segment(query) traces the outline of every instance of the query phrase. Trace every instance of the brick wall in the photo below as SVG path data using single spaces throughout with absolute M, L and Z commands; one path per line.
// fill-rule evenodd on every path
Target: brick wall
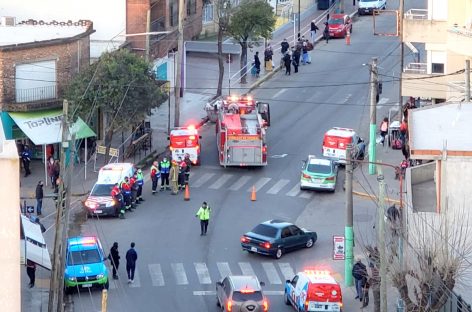
M 55 60 L 56 64 L 57 94 L 60 99 L 65 87 L 75 74 L 89 65 L 90 57 L 90 44 L 89 35 L 74 41 L 59 43 L 43 46 L 34 47 L 30 46 L 26 48 L 17 48 L 6 51 L 0 51 L 0 77 L 2 77 L 2 83 L 0 83 L 0 111 L 5 104 L 11 103 L 4 108 L 11 110 L 15 110 L 19 109 L 24 110 L 34 108 L 34 104 L 29 105 L 15 104 L 15 65 L 18 64 L 49 60 Z
M 126 0 L 126 33 L 129 34 L 143 33 L 146 32 L 147 12 L 150 7 L 150 0 Z M 133 36 L 127 37 L 127 41 L 130 42 L 132 49 L 143 55 L 146 43 L 145 45 L 146 36 Z

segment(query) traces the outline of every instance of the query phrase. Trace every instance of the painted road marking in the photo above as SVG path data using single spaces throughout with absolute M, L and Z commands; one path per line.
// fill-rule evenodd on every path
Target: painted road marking
M 286 91 L 286 89 L 281 89 L 272 96 L 272 99 L 274 99 L 278 97 Z
M 224 174 L 220 177 L 219 177 L 217 181 L 215 182 L 210 186 L 208 187 L 211 189 L 218 189 L 222 187 L 228 180 L 232 178 L 233 175 L 231 174 Z
M 210 276 L 206 263 L 194 263 L 195 269 L 197 273 L 200 284 L 211 284 L 211 280 Z
M 248 182 L 251 178 L 250 176 L 242 176 L 232 185 L 227 189 L 234 191 L 238 191 L 242 186 Z
M 388 102 L 389 98 L 381 98 L 377 104 L 377 108 L 380 108 L 381 107 Z
M 305 191 L 303 191 L 299 196 L 300 198 L 311 199 L 313 196 L 313 192 Z
M 163 275 L 160 264 L 149 264 L 148 267 L 150 274 L 153 286 L 164 286 L 164 284 L 165 284 Z
M 239 265 L 243 275 L 251 275 L 255 276 L 255 274 L 250 263 L 246 262 L 240 262 L 238 263 Z
M 260 178 L 254 185 L 257 193 L 257 191 L 258 191 L 266 184 L 272 179 L 270 178 Z M 252 190 L 252 186 L 246 191 L 251 192 Z
M 210 296 L 208 295 L 214 296 L 216 295 L 216 291 L 193 291 L 193 295 L 196 296 Z M 265 290 L 263 291 L 264 295 L 273 296 L 280 296 L 284 295 L 284 291 L 275 291 Z
M 188 283 L 188 281 L 183 264 L 181 263 L 171 263 L 172 270 L 173 270 L 177 285 L 187 285 Z
M 289 263 L 278 263 L 278 264 L 283 276 L 284 276 L 284 280 L 290 280 L 295 276 L 294 272 Z
M 281 179 L 266 192 L 269 194 L 276 194 L 286 185 L 291 181 L 286 179 Z
M 269 262 L 262 262 L 262 266 L 270 283 L 273 284 L 282 284 L 282 283 L 279 277 L 276 269 L 273 263 Z
M 300 192 L 300 183 L 297 183 L 290 191 L 285 194 L 288 196 L 294 197 L 297 196 Z
M 217 265 L 220 275 L 221 278 L 225 278 L 227 276 L 232 275 L 232 273 L 228 263 L 226 262 L 217 262 Z
M 138 269 L 136 267 L 135 271 L 133 283 L 130 283 L 129 286 L 133 288 L 137 288 L 141 287 L 139 273 Z
M 216 174 L 212 173 L 205 173 L 193 183 L 190 185 L 193 187 L 197 187 L 197 188 L 201 186 L 209 180 Z

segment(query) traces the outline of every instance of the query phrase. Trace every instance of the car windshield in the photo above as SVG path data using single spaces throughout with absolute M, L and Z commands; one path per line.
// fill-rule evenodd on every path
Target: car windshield
M 334 25 L 344 24 L 344 20 L 340 18 L 338 19 L 330 19 L 328 22 L 329 24 Z
M 68 265 L 80 265 L 85 264 L 96 263 L 101 262 L 100 255 L 97 249 L 89 249 L 91 250 L 87 250 L 75 251 L 69 252 L 68 263 Z
M 95 185 L 92 190 L 90 195 L 97 196 L 109 196 L 114 185 L 102 184 L 95 184 Z
M 258 291 L 250 292 L 244 292 L 237 291 L 233 292 L 233 301 L 237 302 L 254 301 L 262 301 L 263 299 L 263 297 L 262 292 Z
M 258 224 L 252 231 L 253 233 L 258 234 L 264 236 L 275 238 L 277 234 L 278 230 L 277 228 L 273 227 L 263 224 Z
M 308 164 L 307 169 L 308 172 L 320 174 L 330 174 L 331 172 L 331 166 L 326 165 L 314 164 Z

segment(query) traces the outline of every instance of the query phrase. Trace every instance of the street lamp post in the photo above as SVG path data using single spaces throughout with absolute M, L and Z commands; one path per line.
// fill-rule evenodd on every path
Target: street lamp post
M 301 36 L 301 16 L 300 12 L 301 10 L 300 5 L 301 7 L 301 2 L 302 1 L 298 0 L 298 35 Z

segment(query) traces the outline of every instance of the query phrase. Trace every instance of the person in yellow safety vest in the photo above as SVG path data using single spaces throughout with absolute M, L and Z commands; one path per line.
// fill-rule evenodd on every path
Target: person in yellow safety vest
M 169 186 L 169 181 L 170 165 L 171 167 L 170 161 L 166 158 L 168 157 L 164 157 L 162 161 L 159 164 L 159 168 L 161 175 L 161 190 L 167 189 Z
M 179 191 L 178 184 L 179 170 L 179 166 L 176 161 L 172 161 L 172 165 L 170 169 L 170 179 L 171 185 L 172 195 L 174 195 L 178 194 L 178 189 Z
M 208 206 L 206 202 L 203 202 L 201 207 L 199 209 L 196 214 L 196 217 L 198 217 L 200 221 L 201 231 L 201 236 L 206 235 L 209 221 L 211 212 L 211 208 Z
M 141 169 L 138 169 L 137 172 L 137 183 L 138 187 L 137 194 L 137 202 L 140 202 L 145 200 L 142 197 L 142 191 L 144 183 L 144 176 Z

